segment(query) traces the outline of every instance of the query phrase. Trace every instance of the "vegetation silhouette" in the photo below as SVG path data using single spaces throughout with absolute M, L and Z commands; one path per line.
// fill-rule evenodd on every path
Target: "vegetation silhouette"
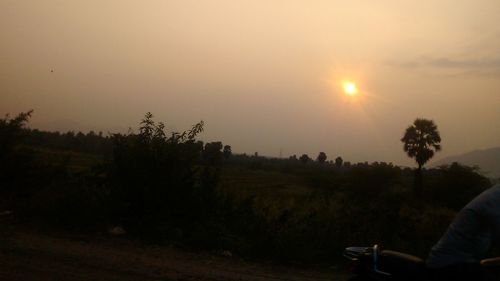
M 335 159 L 335 164 L 337 168 L 341 168 L 343 164 L 343 160 L 340 156 Z
M 415 191 L 417 196 L 421 196 L 423 191 L 423 180 L 422 169 L 423 165 L 431 159 L 437 151 L 441 150 L 441 138 L 436 126 L 432 120 L 417 118 L 412 125 L 407 128 L 404 135 L 401 140 L 404 144 L 403 149 L 409 157 L 414 158 L 418 165 L 415 174 Z
M 28 121 L 32 114 L 34 110 L 29 110 L 31 111 L 19 113 L 16 117 L 12 118 L 7 114 L 3 119 L 0 119 L 0 156 L 6 157 L 13 153 L 15 148 L 19 141 L 22 137 L 22 131 L 25 127 L 27 125 Z
M 237 255 L 283 262 L 318 263 L 330 263 L 339 258 L 343 248 L 355 244 L 379 243 L 387 247 L 423 256 L 441 235 L 462 205 L 491 184 L 477 169 L 456 164 L 423 170 L 429 191 L 419 196 L 415 195 L 412 183 L 415 171 L 388 163 L 378 162 L 351 163 L 338 157 L 333 161 L 313 161 L 305 154 L 298 159 L 295 155 L 284 159 L 233 153 L 230 146 L 217 141 L 204 143 L 196 138 L 204 129 L 204 122 L 199 122 L 184 132 L 166 132 L 164 123 L 156 122 L 152 114 L 147 113 L 140 123 L 138 133 L 131 131 L 125 134 L 64 133 L 33 130 L 26 127 L 31 113 L 27 111 L 12 119 L 6 117 L 0 120 L 0 166 L 0 210 L 11 210 L 20 222 L 39 223 L 45 227 L 55 227 L 78 232 L 101 232 L 111 226 L 122 225 L 128 236 L 156 243 L 180 244 L 185 247 L 215 250 L 226 249 Z
M 0 200 L 7 201 L 6 205 L 10 207 L 11 203 L 18 198 L 26 196 L 27 190 L 21 187 L 28 186 L 33 189 L 35 185 L 30 174 L 37 172 L 32 169 L 33 157 L 33 151 L 29 148 L 18 145 L 22 142 L 24 135 L 23 133 L 34 110 L 29 111 L 20 113 L 12 119 L 8 114 L 2 119 L 0 119 Z
M 231 157 L 232 153 L 232 149 L 230 145 L 225 145 L 223 149 L 223 152 L 224 158 L 229 159 L 227 158 Z
M 311 160 L 307 154 L 303 154 L 299 159 L 303 164 L 305 164 Z
M 321 164 L 325 163 L 325 162 L 327 158 L 326 153 L 322 152 L 321 151 L 318 155 L 318 157 L 316 157 L 316 161 L 319 161 L 317 162 Z
M 321 164 L 325 163 L 325 162 L 327 158 L 327 157 L 326 153 L 322 152 L 321 151 L 317 157 L 317 161 Z
M 190 222 L 198 220 L 205 214 L 210 211 L 207 203 L 210 196 L 204 189 L 211 176 L 217 176 L 206 171 L 208 167 L 203 165 L 215 165 L 219 164 L 222 158 L 222 146 L 220 142 L 204 144 L 196 140 L 196 136 L 203 131 L 203 121 L 196 124 L 189 130 L 182 132 L 172 132 L 167 135 L 164 124 L 154 122 L 152 113 L 147 113 L 142 121 L 139 133 L 117 134 L 112 135 L 113 145 L 113 158 L 109 166 L 109 178 L 114 206 L 112 216 L 129 229 L 144 233 L 155 233 L 161 236 L 165 221 L 174 226 L 178 226 L 185 222 Z M 200 166 L 200 157 L 203 157 L 203 162 Z

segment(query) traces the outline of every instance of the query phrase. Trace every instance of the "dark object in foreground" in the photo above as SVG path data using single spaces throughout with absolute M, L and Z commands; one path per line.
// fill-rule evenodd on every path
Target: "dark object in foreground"
M 344 250 L 344 257 L 351 261 L 350 269 L 355 275 L 351 280 L 375 281 L 398 280 L 419 281 L 434 280 L 440 273 L 426 268 L 425 263 L 421 258 L 407 254 L 390 250 L 380 250 L 377 244 L 372 247 L 349 247 Z M 479 265 L 462 266 L 456 270 L 458 278 L 453 280 L 500 280 L 500 258 L 495 258 L 482 260 Z M 466 272 L 483 272 L 492 278 L 488 279 L 475 278 L 470 279 L 462 273 Z

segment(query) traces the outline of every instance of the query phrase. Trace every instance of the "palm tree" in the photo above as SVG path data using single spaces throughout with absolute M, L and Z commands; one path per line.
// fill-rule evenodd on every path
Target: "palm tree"
M 422 166 L 434 156 L 435 152 L 441 150 L 441 144 L 440 146 L 441 139 L 440 135 L 435 124 L 432 120 L 417 118 L 412 125 L 407 128 L 403 137 L 401 140 L 404 144 L 403 148 L 404 150 L 410 158 L 415 158 L 419 168 L 416 170 L 415 181 L 415 190 L 419 197 L 422 193 Z

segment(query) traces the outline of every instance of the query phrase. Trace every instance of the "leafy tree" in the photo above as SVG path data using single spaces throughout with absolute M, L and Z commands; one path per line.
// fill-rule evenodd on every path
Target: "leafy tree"
M 337 168 L 341 168 L 343 163 L 343 160 L 340 156 L 335 159 L 335 164 Z
M 443 165 L 436 169 L 432 169 L 426 178 L 430 178 L 426 182 L 426 186 L 431 187 L 428 195 L 429 201 L 434 201 L 438 204 L 457 211 L 461 209 L 468 202 L 484 190 L 491 186 L 489 179 L 479 173 L 479 167 L 470 167 L 454 162 L 449 165 Z M 453 197 L 449 195 L 453 193 Z
M 180 221 L 191 220 L 200 214 L 198 207 L 202 201 L 200 195 L 200 189 L 204 188 L 200 185 L 198 165 L 203 146 L 201 142 L 195 140 L 196 135 L 203 130 L 203 122 L 198 123 L 189 130 L 181 133 L 173 132 L 167 136 L 163 124 L 154 122 L 152 113 L 147 113 L 141 124 L 139 133 L 117 134 L 112 135 L 113 147 L 113 156 L 108 173 L 111 186 L 111 196 L 114 200 L 113 207 L 116 216 L 125 219 L 125 223 L 137 230 L 154 225 L 158 222 L 170 217 Z
M 222 159 L 223 154 L 222 153 L 223 146 L 221 142 L 209 142 L 211 143 L 206 143 L 203 152 L 203 158 L 207 163 L 211 165 L 215 165 L 219 164 Z
M 308 155 L 307 154 L 303 154 L 299 159 L 302 163 L 306 164 L 310 159 Z
M 155 128 L 155 123 L 153 120 L 153 116 L 151 112 L 147 112 L 144 119 L 141 122 L 140 132 L 141 138 L 143 141 L 150 142 L 153 136 L 153 132 L 155 131 L 159 131 L 160 128 Z
M 435 124 L 432 120 L 417 118 L 412 125 L 407 128 L 403 137 L 401 140 L 404 144 L 403 148 L 404 150 L 410 158 L 414 158 L 418 165 L 415 175 L 415 191 L 418 195 L 422 195 L 422 166 L 434 156 L 435 152 L 441 150 L 441 144 L 440 146 L 441 139 L 440 135 Z
M 4 119 L 0 119 L 0 157 L 4 157 L 11 153 L 16 145 L 18 145 L 20 140 L 22 136 L 22 132 L 32 114 L 33 110 L 29 110 L 31 111 L 19 113 L 16 117 L 11 119 L 9 115 L 6 115 Z
M 323 152 L 320 152 L 318 156 L 317 157 L 317 161 L 322 164 L 325 163 L 326 159 L 327 159 L 327 155 Z
M 224 158 L 229 159 L 227 158 L 231 157 L 232 153 L 232 150 L 230 145 L 225 145 L 223 149 L 223 152 Z
M 19 113 L 16 117 L 12 118 L 7 114 L 4 119 L 0 119 L 0 203 L 6 199 L 11 203 L 16 205 L 20 202 L 19 198 L 26 197 L 34 190 L 44 184 L 41 180 L 37 179 L 35 175 L 45 175 L 44 171 L 35 167 L 33 157 L 35 153 L 31 148 L 23 146 L 22 142 L 28 131 L 26 126 L 32 114 L 33 110 Z

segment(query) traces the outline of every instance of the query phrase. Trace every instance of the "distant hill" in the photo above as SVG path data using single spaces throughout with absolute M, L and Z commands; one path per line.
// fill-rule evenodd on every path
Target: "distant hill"
M 480 150 L 476 150 L 471 152 L 459 155 L 447 157 L 432 163 L 431 166 L 438 166 L 455 162 L 470 166 L 479 166 L 482 173 L 491 178 L 500 178 L 500 147 L 496 147 L 488 149 Z

